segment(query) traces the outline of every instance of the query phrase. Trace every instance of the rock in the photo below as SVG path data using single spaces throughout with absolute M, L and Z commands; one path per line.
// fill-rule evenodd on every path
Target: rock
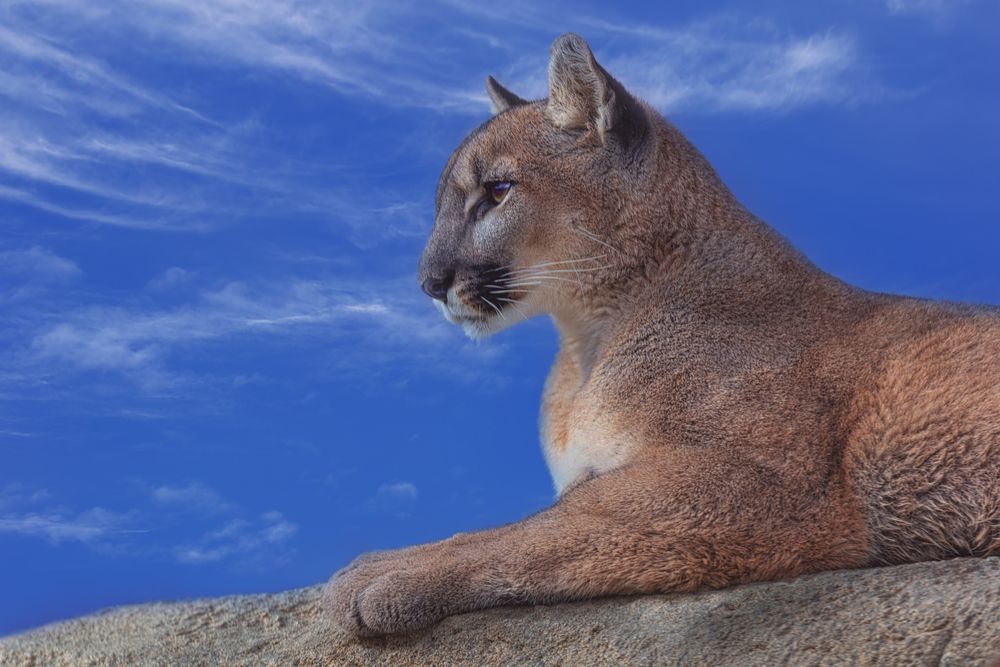
M 618 598 L 564 605 L 501 609 L 453 617 L 419 635 L 359 641 L 330 626 L 320 611 L 319 586 L 271 595 L 255 595 L 117 608 L 0 640 L 0 664 L 5 665 L 432 665 L 779 665 L 1000 665 L 1000 559 L 966 559 L 875 569 L 824 573 L 781 582 L 765 583 L 688 595 Z

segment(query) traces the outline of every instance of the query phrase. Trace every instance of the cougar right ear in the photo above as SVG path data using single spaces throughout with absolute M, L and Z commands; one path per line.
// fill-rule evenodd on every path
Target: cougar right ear
M 495 80 L 492 76 L 488 76 L 485 85 L 486 91 L 490 99 L 492 113 L 496 115 L 513 107 L 527 104 L 528 102 L 505 88 Z

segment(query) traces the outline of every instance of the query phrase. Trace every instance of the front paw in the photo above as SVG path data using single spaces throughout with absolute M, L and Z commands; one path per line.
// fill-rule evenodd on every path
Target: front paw
M 442 573 L 430 563 L 410 562 L 403 558 L 382 558 L 363 557 L 333 576 L 324 589 L 324 606 L 336 624 L 350 633 L 363 637 L 370 637 L 414 631 L 430 625 L 448 615 L 448 575 Z

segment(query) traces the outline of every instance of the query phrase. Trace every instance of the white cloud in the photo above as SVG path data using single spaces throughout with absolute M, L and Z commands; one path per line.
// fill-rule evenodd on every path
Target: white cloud
M 83 272 L 74 261 L 61 256 L 42 246 L 35 245 L 21 248 L 0 249 L 0 303 L 2 307 L 0 331 L 6 331 L 6 336 L 0 332 L 0 338 L 10 337 L 22 327 L 26 321 L 24 310 L 29 310 L 41 302 L 45 296 L 68 292 Z M 0 372 L 0 385 L 4 384 L 4 374 Z
M 924 14 L 940 16 L 955 10 L 963 6 L 967 6 L 971 0 L 884 0 L 885 6 L 888 11 L 893 14 Z
M 276 511 L 262 513 L 255 521 L 237 519 L 229 522 L 221 528 L 207 533 L 195 544 L 181 546 L 175 549 L 176 560 L 181 563 L 195 565 L 208 564 L 231 558 L 258 560 L 262 558 L 269 560 L 283 560 L 288 554 L 287 542 L 298 532 L 298 525 L 285 519 L 281 513 Z
M 0 273 L 41 282 L 63 282 L 78 277 L 81 273 L 77 264 L 70 260 L 55 254 L 46 248 L 35 246 L 24 249 L 0 251 Z
M 411 501 L 416 499 L 418 495 L 417 487 L 413 483 L 407 482 L 395 482 L 380 485 L 377 491 L 376 498 L 383 500 Z
M 54 146 L 42 138 L 33 139 L 18 135 L 17 130 L 0 123 L 0 169 L 9 175 L 37 183 L 69 189 L 105 200 L 165 210 L 193 212 L 201 208 L 178 198 L 172 193 L 157 193 L 147 185 L 142 193 L 135 188 L 128 189 L 119 184 L 84 178 L 79 175 L 78 163 L 87 159 L 84 153 L 76 152 L 66 146 Z
M 0 437 L 17 438 L 30 438 L 35 437 L 39 434 L 29 432 L 19 431 L 4 429 L 0 429 Z
M 22 484 L 16 483 L 9 483 L 0 490 L 0 509 L 13 508 L 22 508 L 26 506 L 36 506 L 41 502 L 51 499 L 51 493 L 44 489 L 34 489 Z
M 27 190 L 0 185 L 0 198 L 17 202 L 65 218 L 125 228 L 145 230 L 179 231 L 183 230 L 192 231 L 205 229 L 206 225 L 200 221 L 189 221 L 173 224 L 162 218 L 149 218 L 126 214 L 106 213 L 99 210 L 67 206 L 57 204 Z
M 123 513 L 96 506 L 84 511 L 77 511 L 61 506 L 53 506 L 54 495 L 47 490 L 34 488 L 23 484 L 11 483 L 0 489 L 0 533 L 24 537 L 43 538 L 56 545 L 68 542 L 76 542 L 94 546 L 103 546 L 115 541 L 144 531 L 134 527 L 138 515 L 133 511 Z
M 377 220 L 378 237 L 427 229 L 397 193 L 361 195 L 333 165 L 299 163 L 290 153 L 267 147 L 267 129 L 258 125 L 250 108 L 245 117 L 217 124 L 156 88 L 137 84 L 115 69 L 123 60 L 105 44 L 143 42 L 142 58 L 153 63 L 187 60 L 192 67 L 270 67 L 262 41 L 309 39 L 315 48 L 331 48 L 329 67 L 340 66 L 345 53 L 378 47 L 371 36 L 362 38 L 347 20 L 348 15 L 369 16 L 370 11 L 300 10 L 291 3 L 237 5 L 228 0 L 204 3 L 160 2 L 154 0 L 141 7 L 130 2 L 96 8 L 92 3 L 63 2 L 13 3 L 0 18 L 0 56 L 5 62 L 0 81 L 0 178 L 0 198 L 68 219 L 136 229 L 171 231 L 198 231 L 268 214 L 297 213 L 319 219 L 339 219 L 348 229 Z M 368 69 L 358 79 L 385 82 Z M 295 57 L 277 69 L 285 68 L 305 60 Z M 312 23 L 328 26 L 314 35 Z M 219 103 L 209 91 L 208 103 Z
M 62 512 L 28 513 L 0 516 L 0 533 L 11 533 L 24 536 L 43 537 L 56 544 L 71 541 L 86 543 L 97 543 L 124 532 L 130 532 L 124 527 L 132 521 L 130 515 L 117 513 L 98 507 L 76 514 Z
M 833 32 L 789 36 L 770 22 L 730 16 L 670 28 L 617 24 L 522 3 L 499 15 L 472 2 L 452 1 L 419 6 L 385 2 L 372 3 L 224 0 L 150 0 L 89 3 L 72 0 L 13 1 L 0 18 L 0 57 L 8 56 L 0 81 L 0 198 L 69 219 L 141 230 L 200 232 L 266 214 L 332 221 L 358 245 L 373 245 L 391 238 L 422 236 L 429 226 L 425 200 L 410 196 L 392 181 L 383 191 L 359 168 L 302 162 L 276 143 L 252 109 L 219 125 L 192 108 L 212 108 L 214 91 L 198 88 L 198 74 L 237 75 L 279 86 L 325 87 L 373 103 L 486 115 L 481 76 L 486 70 L 473 56 L 500 67 L 513 60 L 507 82 L 526 95 L 545 95 L 545 60 L 554 16 L 588 36 L 609 69 L 663 110 L 771 112 L 864 98 L 866 88 L 857 68 L 859 46 L 849 35 Z M 174 364 L 179 352 L 228 337 L 302 336 L 325 342 L 351 341 L 360 352 L 340 364 L 373 367 L 402 358 L 453 371 L 473 356 L 479 362 L 502 350 L 495 344 L 476 348 L 460 342 L 458 360 L 428 350 L 455 333 L 420 301 L 388 280 L 361 285 L 331 285 L 293 278 L 249 285 L 235 282 L 213 291 L 197 287 L 205 275 L 175 266 L 149 281 L 147 292 L 116 306 L 78 307 L 69 293 L 53 312 L 18 313 L 17 377 L 37 372 L 49 379 L 72 371 L 118 372 L 147 390 L 177 387 L 183 374 Z M 176 91 L 123 73 L 139 51 L 145 66 L 170 61 L 192 69 L 192 87 Z M 484 40 L 484 17 L 519 28 L 512 39 Z M 62 267 L 50 260 L 51 276 L 72 277 L 71 261 Z M 190 297 L 183 305 L 155 306 L 156 300 L 179 296 Z
M 52 0 L 35 3 L 31 13 L 14 11 L 11 16 L 23 25 L 59 36 L 58 24 L 70 21 L 113 40 L 142 35 L 149 53 L 203 63 L 208 59 L 218 64 L 273 71 L 353 95 L 362 95 L 396 105 L 413 105 L 431 108 L 481 108 L 463 90 L 434 71 L 454 69 L 453 64 L 406 29 L 422 22 L 436 23 L 423 7 L 387 2 L 302 2 L 295 0 L 276 0 L 264 3 L 241 0 L 145 0 L 138 2 L 108 1 L 96 12 L 90 3 Z M 18 39 L 18 33 L 10 30 L 0 33 L 0 45 L 17 55 L 38 61 L 67 75 L 83 75 L 108 88 L 126 93 L 140 102 L 152 102 L 158 95 L 128 82 L 98 62 L 70 56 L 66 51 L 29 39 Z M 158 103 L 194 114 L 192 110 L 167 98 Z
M 487 105 L 481 86 L 486 68 L 507 71 L 506 81 L 528 97 L 545 95 L 545 58 L 553 24 L 587 34 L 612 71 L 662 110 L 765 112 L 858 101 L 879 93 L 859 66 L 858 44 L 848 35 L 832 32 L 788 36 L 770 22 L 734 15 L 673 27 L 617 24 L 566 11 L 567 6 L 515 3 L 501 14 L 465 1 L 439 0 L 419 5 L 381 1 L 367 3 L 227 0 L 150 0 L 89 3 L 72 0 L 11 2 L 0 24 L 0 57 L 5 58 L 0 94 L 8 103 L 0 118 L 0 173 L 16 181 L 0 187 L 0 197 L 64 218 L 137 229 L 194 231 L 286 211 L 339 221 L 358 243 L 426 232 L 426 212 L 398 191 L 355 187 L 347 173 L 297 161 L 287 150 L 264 148 L 268 128 L 258 125 L 251 108 L 245 117 L 216 122 L 193 108 L 220 103 L 212 90 L 199 88 L 199 73 L 228 77 L 234 72 L 270 85 L 318 88 L 388 106 L 484 116 Z M 122 73 L 131 58 L 192 68 L 192 85 L 179 90 L 148 84 Z M 888 0 L 892 9 L 945 4 L 942 0 Z M 506 28 L 506 39 L 489 39 L 482 27 L 485 18 Z M 72 205 L 54 187 L 86 196 Z
M 159 507 L 181 508 L 212 516 L 225 515 L 225 521 L 222 526 L 204 532 L 199 538 L 172 548 L 171 553 L 176 561 L 186 564 L 199 565 L 229 560 L 244 564 L 249 563 L 272 565 L 287 560 L 293 552 L 289 543 L 298 530 L 297 524 L 287 520 L 281 512 L 270 510 L 250 519 L 244 518 L 245 512 L 239 507 L 223 498 L 214 490 L 198 481 L 179 486 L 162 486 L 152 489 L 150 496 Z
M 394 298 L 391 290 L 301 281 L 252 288 L 241 282 L 231 282 L 219 290 L 202 292 L 194 302 L 172 309 L 156 311 L 119 308 L 86 308 L 71 312 L 63 321 L 47 325 L 33 336 L 31 347 L 34 362 L 86 370 L 122 372 L 147 388 L 162 388 L 175 380 L 166 369 L 171 351 L 229 336 L 313 334 L 329 341 L 350 340 L 357 350 L 414 350 L 443 339 L 453 331 L 424 304 Z
M 717 112 L 721 111 L 764 112 L 783 111 L 820 104 L 854 103 L 876 95 L 878 91 L 859 66 L 859 50 L 855 39 L 846 33 L 824 32 L 803 36 L 785 34 L 770 21 L 726 15 L 673 29 L 636 25 L 616 24 L 604 21 L 587 21 L 598 34 L 628 38 L 628 48 L 617 47 L 603 52 L 597 39 L 594 44 L 604 65 L 630 89 L 664 112 Z
M 0 24 L 0 51 L 6 52 L 6 82 L 18 82 L 10 72 L 23 73 L 26 65 L 43 66 L 45 76 L 42 86 L 19 86 L 15 91 L 22 94 L 35 90 L 49 98 L 78 102 L 93 98 L 93 96 L 74 94 L 71 89 L 76 87 L 102 90 L 136 103 L 155 108 L 168 108 L 205 121 L 197 112 L 168 98 L 161 93 L 134 84 L 99 61 L 77 55 L 56 46 L 51 41 L 34 36 L 31 30 L 16 30 Z M 31 80 L 28 75 L 21 80 Z M 38 69 L 32 68 L 32 72 L 37 73 Z
M 298 531 L 298 525 L 286 518 L 281 512 L 270 510 L 249 518 L 245 509 L 223 498 L 214 490 L 198 481 L 182 485 L 163 485 L 147 489 L 147 501 L 125 513 L 97 507 L 84 511 L 73 511 L 63 507 L 43 507 L 52 503 L 53 495 L 44 490 L 33 490 L 21 484 L 10 484 L 0 490 L 0 535 L 45 539 L 55 546 L 75 542 L 104 552 L 145 557 L 165 555 L 185 564 L 205 564 L 226 561 L 239 565 L 270 567 L 284 563 L 294 554 L 291 542 Z M 162 535 L 166 529 L 181 530 L 189 535 L 174 547 L 164 543 Z M 177 508 L 192 511 L 179 517 L 175 512 Z M 155 543 L 144 536 L 151 533 L 158 537 Z M 208 521 L 222 523 L 214 527 L 205 526 Z
M 196 276 L 196 272 L 179 267 L 170 267 L 163 272 L 155 277 L 147 283 L 146 287 L 151 290 L 160 291 L 173 289 L 191 282 Z
M 7 177 L 11 185 L 0 185 L 0 197 L 63 217 L 117 227 L 166 231 L 203 231 L 223 224 L 280 212 L 339 222 L 348 232 L 364 231 L 352 238 L 369 240 L 423 234 L 429 229 L 423 209 L 398 191 L 384 192 L 350 185 L 361 176 L 345 174 L 335 165 L 298 164 L 287 156 L 255 144 L 258 129 L 249 124 L 223 128 L 193 129 L 169 121 L 170 131 L 160 129 L 160 119 L 143 117 L 119 128 L 119 135 L 110 135 L 68 122 L 42 123 L 35 113 L 22 115 L 0 114 L 0 174 Z M 83 199 L 71 206 L 58 203 L 67 192 Z
M 155 503 L 161 506 L 188 510 L 206 514 L 218 514 L 230 512 L 234 509 L 233 505 L 224 499 L 213 489 L 199 482 L 191 482 L 181 486 L 172 486 L 166 485 L 153 488 L 150 493 L 151 497 Z
M 418 498 L 418 489 L 414 483 L 405 481 L 382 483 L 377 489 L 375 494 L 363 504 L 363 507 L 382 513 L 393 515 L 397 518 L 407 518 L 411 513 Z

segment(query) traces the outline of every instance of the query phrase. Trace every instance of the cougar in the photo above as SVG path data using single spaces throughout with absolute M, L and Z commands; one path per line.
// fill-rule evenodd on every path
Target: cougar
M 584 39 L 568 33 L 551 46 L 547 99 L 527 102 L 488 77 L 486 87 L 495 115 L 467 137 L 448 159 L 437 185 L 434 226 L 418 267 L 420 284 L 447 319 L 479 338 L 536 315 L 550 315 L 561 342 L 542 399 L 542 442 L 559 500 L 551 507 L 518 523 L 400 550 L 364 555 L 334 575 L 324 591 L 325 607 L 339 625 L 362 637 L 412 631 L 454 614 L 501 605 L 551 603 L 614 595 L 692 591 L 845 568 L 1000 554 L 1000 310 L 862 291 L 819 270 L 737 201 L 699 152 L 651 107 L 632 95 L 597 62 Z

